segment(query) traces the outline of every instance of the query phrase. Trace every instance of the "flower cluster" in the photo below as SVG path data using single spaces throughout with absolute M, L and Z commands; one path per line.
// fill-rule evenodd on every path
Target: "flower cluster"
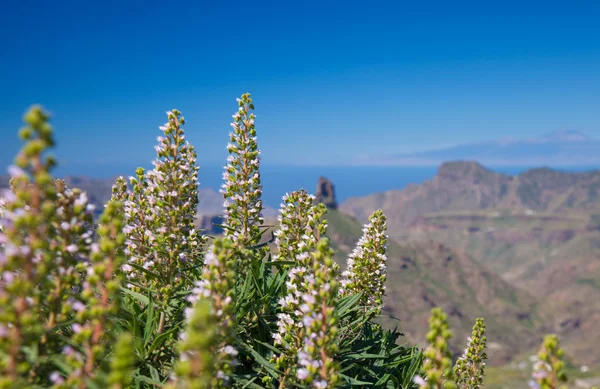
M 200 349 L 198 342 L 212 342 L 206 344 L 212 355 L 215 372 L 210 387 L 225 387 L 231 383 L 230 377 L 234 367 L 237 363 L 236 356 L 238 352 L 234 346 L 235 342 L 235 303 L 234 298 L 236 274 L 236 248 L 228 238 L 221 240 L 216 240 L 205 256 L 202 280 L 198 281 L 188 300 L 195 308 L 186 308 L 186 314 L 188 321 L 188 331 L 182 334 L 182 349 L 181 360 L 187 367 L 181 367 L 190 379 L 189 369 L 196 369 L 193 376 L 198 376 L 207 367 L 203 367 L 206 363 L 198 353 L 203 353 L 205 349 Z M 210 306 L 210 314 L 215 323 L 215 328 L 197 322 L 198 315 L 206 316 L 206 306 Z M 199 330 L 215 331 L 214 335 L 200 334 Z M 202 305 L 201 302 L 207 302 L 209 305 Z
M 315 270 L 313 253 L 316 249 L 321 236 L 326 233 L 327 224 L 323 217 L 326 211 L 324 204 L 314 204 L 314 197 L 303 190 L 284 195 L 279 217 L 280 227 L 275 234 L 278 251 L 276 259 L 296 263 L 287 273 L 286 289 L 287 294 L 279 300 L 280 311 L 278 315 L 278 331 L 274 336 L 275 343 L 284 346 L 284 352 L 274 357 L 277 367 L 285 373 L 281 384 L 295 381 L 298 353 L 303 344 L 304 318 L 305 314 L 301 309 L 308 307 L 301 298 L 309 296 L 309 283 L 315 281 Z M 337 272 L 337 265 L 333 264 L 331 269 Z
M 184 288 L 191 286 L 196 278 L 188 269 L 197 269 L 201 261 L 201 252 L 204 240 L 194 226 L 198 202 L 198 170 L 194 148 L 186 141 L 183 127 L 185 121 L 180 112 L 175 110 L 167 112 L 168 122 L 160 128 L 164 135 L 158 137 L 157 158 L 153 163 L 155 168 L 147 172 L 140 168 L 136 172 L 136 177 L 130 177 L 132 191 L 126 191 L 124 181 L 120 178 L 113 187 L 113 200 L 124 200 L 126 220 L 125 232 L 128 236 L 127 247 L 129 262 L 122 268 L 129 276 L 131 284 L 157 291 L 160 303 L 165 306 L 173 295 Z
M 86 193 L 76 189 L 67 188 L 62 179 L 55 182 L 56 188 L 56 202 L 57 208 L 56 219 L 50 223 L 55 234 L 51 242 L 51 248 L 56 256 L 55 262 L 60 280 L 56 278 L 56 285 L 48 297 L 51 312 L 56 313 L 49 318 L 55 323 L 68 319 L 68 312 L 82 313 L 85 304 L 79 297 L 71 292 L 75 288 L 81 287 L 86 282 L 78 275 L 84 270 L 88 275 L 91 270 L 90 261 L 94 231 L 92 226 L 93 218 L 92 214 L 94 207 L 90 204 Z M 65 296 L 69 298 L 63 302 Z
M 63 354 L 72 371 L 66 372 L 53 371 L 51 378 L 56 385 L 65 387 L 80 386 L 94 378 L 96 373 L 96 364 L 107 351 L 105 345 L 101 343 L 101 338 L 108 327 L 104 325 L 107 315 L 116 313 L 107 308 L 112 306 L 109 293 L 104 297 L 105 303 L 100 303 L 97 287 L 112 279 L 113 272 L 108 273 L 106 278 L 98 279 L 94 261 L 103 261 L 93 252 L 99 250 L 99 245 L 93 242 L 92 214 L 94 207 L 88 203 L 88 196 L 78 189 L 68 189 L 62 180 L 55 181 L 57 211 L 55 220 L 51 222 L 56 235 L 51 240 L 56 267 L 54 275 L 54 285 L 47 297 L 48 313 L 48 328 L 73 319 L 70 336 L 73 342 L 81 342 L 81 349 L 76 350 L 68 346 L 63 350 Z M 84 345 L 83 339 L 89 341 Z
M 284 261 L 294 261 L 302 253 L 315 248 L 321 237 L 326 234 L 327 224 L 323 217 L 326 211 L 326 207 L 322 204 L 314 205 L 315 197 L 309 194 L 304 190 L 300 190 L 289 193 L 283 196 L 280 212 L 278 219 L 279 225 L 279 229 L 275 232 L 277 251 L 275 258 Z
M 259 168 L 260 161 L 254 121 L 256 116 L 252 111 L 255 107 L 249 94 L 244 94 L 238 101 L 238 110 L 233 116 L 234 120 L 231 124 L 233 131 L 229 133 L 230 141 L 227 148 L 229 154 L 223 175 L 224 183 L 220 191 L 224 197 L 224 208 L 225 218 L 224 225 L 225 235 L 242 246 L 249 247 L 256 245 L 260 236 L 260 227 L 263 222 L 262 211 L 263 207 L 261 199 L 262 189 Z
M 565 365 L 562 359 L 564 354 L 563 350 L 559 347 L 559 340 L 556 335 L 552 334 L 546 336 L 537 357 L 539 358 L 534 364 L 532 376 L 530 383 L 530 388 L 541 389 L 563 389 L 567 387 L 560 385 L 568 380 L 564 371 Z
M 337 300 L 338 282 L 336 281 L 337 267 L 333 261 L 328 239 L 321 239 L 314 251 L 303 251 L 297 257 L 299 265 L 289 271 L 287 284 L 288 295 L 280 301 L 283 313 L 279 313 L 278 331 L 275 335 L 275 343 L 284 346 L 283 353 L 275 357 L 276 366 L 284 373 L 281 379 L 281 387 L 287 387 L 298 381 L 312 386 L 316 388 L 335 387 L 339 380 L 338 368 L 332 357 L 336 353 L 337 319 L 335 309 Z
M 345 279 L 342 282 L 342 295 L 362 293 L 361 302 L 363 306 L 375 308 L 377 314 L 380 312 L 383 301 L 383 296 L 385 291 L 386 275 L 386 266 L 387 258 L 386 254 L 387 236 L 386 218 L 381 210 L 377 210 L 370 216 L 368 224 L 363 227 L 363 234 L 354 250 L 350 255 L 347 262 L 347 268 L 343 275 Z
M 487 356 L 485 352 L 486 345 L 485 326 L 483 318 L 478 318 L 473 328 L 471 336 L 468 340 L 467 348 L 465 349 L 463 354 L 457 361 L 454 367 L 454 376 L 459 389 L 480 389 L 483 385 L 484 369 Z
M 334 359 L 337 349 L 338 319 L 336 309 L 339 284 L 337 280 L 337 270 L 334 265 L 333 254 L 327 239 L 322 239 L 318 244 L 316 251 L 312 255 L 312 266 L 311 273 L 305 278 L 306 292 L 297 298 L 301 301 L 300 310 L 302 316 L 301 320 L 303 327 L 302 347 L 298 353 L 298 362 L 297 377 L 299 381 L 319 389 L 336 387 L 340 381 L 339 368 L 337 363 Z
M 429 322 L 430 326 L 430 330 L 427 335 L 427 339 L 429 346 L 424 352 L 425 360 L 423 364 L 423 371 L 427 377 L 415 376 L 415 382 L 419 385 L 419 389 L 438 389 L 447 388 L 452 385 L 452 356 L 449 347 L 448 342 L 452 335 L 449 328 L 446 315 L 441 308 L 437 307 L 432 309 L 432 315 Z
M 126 275 L 128 282 L 127 287 L 135 291 L 139 292 L 150 283 L 157 283 L 158 276 L 149 269 L 155 265 L 153 245 L 156 239 L 153 232 L 155 228 L 153 217 L 150 212 L 151 204 L 149 198 L 145 195 L 148 186 L 145 177 L 145 172 L 144 168 L 137 168 L 134 177 L 128 177 L 132 188 L 129 192 L 122 176 L 118 178 L 113 186 L 113 194 L 110 201 L 122 201 L 126 225 L 123 231 L 126 235 L 125 252 L 127 256 L 127 263 L 122 266 L 122 272 Z M 153 275 L 154 279 L 147 276 Z

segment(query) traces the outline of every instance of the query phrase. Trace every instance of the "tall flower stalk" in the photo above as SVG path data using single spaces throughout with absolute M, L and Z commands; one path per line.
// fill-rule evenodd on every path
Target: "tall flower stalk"
M 452 379 L 452 356 L 450 351 L 448 342 L 452 335 L 447 321 L 447 317 L 440 307 L 432 308 L 431 316 L 429 321 L 430 329 L 427 335 L 428 346 L 424 353 L 425 360 L 423 364 L 423 372 L 425 377 L 415 376 L 415 383 L 419 384 L 419 389 L 431 389 L 456 388 Z
M 57 385 L 67 382 L 74 387 L 86 387 L 91 380 L 96 380 L 100 362 L 110 343 L 107 320 L 109 315 L 114 314 L 112 296 L 118 286 L 109 264 L 119 259 L 113 255 L 110 239 L 121 245 L 119 218 L 113 212 L 109 217 L 116 226 L 109 238 L 101 226 L 99 244 L 93 243 L 92 216 L 93 207 L 88 203 L 87 195 L 79 190 L 67 188 L 63 180 L 54 181 L 50 172 L 55 163 L 51 157 L 44 158 L 45 151 L 54 145 L 48 115 L 35 106 L 24 116 L 28 126 L 21 130 L 21 138 L 27 142 L 15 160 L 16 165 L 10 169 L 12 189 L 7 195 L 4 229 L 0 238 L 4 245 L 0 258 L 0 339 L 1 373 L 0 386 L 40 384 L 49 380 Z M 72 338 L 79 347 L 68 346 L 67 338 Z M 66 363 L 57 363 L 62 358 Z M 54 370 L 59 365 L 61 371 Z
M 167 112 L 168 122 L 160 128 L 164 135 L 158 137 L 157 156 L 152 170 L 146 171 L 140 168 L 136 171 L 136 177 L 129 178 L 133 189 L 128 192 L 123 179 L 118 179 L 113 189 L 113 200 L 124 200 L 126 224 L 128 263 L 122 268 L 128 275 L 132 289 L 155 290 L 158 302 L 164 309 L 174 294 L 192 286 L 201 263 L 201 251 L 205 240 L 194 226 L 198 202 L 198 168 L 196 164 L 196 153 L 193 147 L 187 142 L 183 129 L 185 121 L 178 110 Z M 166 316 L 163 309 L 158 331 L 164 330 Z
M 537 356 L 538 360 L 534 363 L 532 377 L 530 383 L 530 387 L 537 389 L 564 389 L 567 387 L 562 384 L 567 382 L 567 377 L 564 370 L 565 365 L 562 359 L 564 355 L 564 351 L 560 348 L 558 336 L 554 334 L 550 334 L 545 337 L 543 343 Z
M 328 239 L 322 239 L 319 243 L 316 250 L 312 255 L 312 266 L 311 273 L 305 279 L 308 289 L 298 298 L 301 302 L 300 309 L 302 316 L 303 331 L 302 346 L 298 354 L 298 362 L 299 368 L 296 373 L 299 381 L 319 389 L 336 387 L 340 382 L 339 368 L 338 363 L 334 360 L 337 350 L 338 319 L 336 310 L 339 284 L 336 278 L 336 270 L 333 259 L 333 252 L 330 248 Z
M 224 208 L 225 218 L 224 225 L 225 235 L 242 247 L 251 247 L 257 245 L 260 239 L 260 226 L 264 223 L 262 214 L 263 206 L 261 198 L 262 188 L 259 169 L 260 155 L 256 136 L 254 106 L 250 94 L 243 94 L 238 100 L 238 111 L 232 116 L 234 120 L 231 124 L 233 131 L 229 133 L 230 143 L 226 146 L 229 154 L 223 175 L 224 183 L 220 191 L 224 197 Z
M 289 261 L 295 264 L 287 273 L 286 290 L 286 296 L 279 300 L 280 313 L 278 315 L 278 332 L 274 335 L 275 343 L 283 346 L 283 352 L 273 358 L 277 367 L 284 373 L 280 380 L 280 387 L 292 385 L 297 379 L 296 374 L 298 353 L 302 347 L 305 329 L 301 308 L 303 304 L 302 297 L 309 293 L 309 287 L 305 280 L 314 280 L 314 253 L 322 236 L 326 233 L 327 224 L 323 217 L 326 211 L 324 204 L 314 204 L 314 197 L 303 190 L 284 195 L 279 218 L 280 227 L 275 234 L 278 251 L 276 258 L 282 261 Z M 337 270 L 337 265 L 332 264 L 333 270 Z
M 483 384 L 485 361 L 487 357 L 485 350 L 486 346 L 485 326 L 483 318 L 478 318 L 473 328 L 471 335 L 468 339 L 467 347 L 464 351 L 463 355 L 458 359 L 454 367 L 454 375 L 459 389 L 481 389 Z
M 361 304 L 366 307 L 375 309 L 375 314 L 380 313 L 385 291 L 387 261 L 386 250 L 388 237 L 386 233 L 387 229 L 385 216 L 381 210 L 377 210 L 370 216 L 368 224 L 363 227 L 363 234 L 354 250 L 350 255 L 347 262 L 347 269 L 343 272 L 344 279 L 342 282 L 342 295 L 346 295 L 362 293 L 361 300 Z
M 52 130 L 48 122 L 49 116 L 39 107 L 33 107 L 25 116 L 26 127 L 21 130 L 20 136 L 26 143 L 15 160 L 16 164 L 9 169 L 13 191 L 6 193 L 6 207 L 0 241 L 4 246 L 0 256 L 0 351 L 2 362 L 0 366 L 0 387 L 23 384 L 25 378 L 36 366 L 23 355 L 23 348 L 32 346 L 36 347 L 41 343 L 47 329 L 55 326 L 47 312 L 47 297 L 49 292 L 59 287 L 59 279 L 52 277 L 59 265 L 54 254 L 59 250 L 52 246 L 53 241 L 52 237 L 56 236 L 55 226 L 52 222 L 57 218 L 56 201 L 57 197 L 56 190 L 50 171 L 55 164 L 53 159 L 43 157 L 44 152 L 54 145 Z
M 198 339 L 189 339 L 190 335 L 199 336 L 197 326 L 202 324 L 195 322 L 194 315 L 206 314 L 202 313 L 205 308 L 197 307 L 197 303 L 204 301 L 208 303 L 211 308 L 210 312 L 216 324 L 216 328 L 206 328 L 210 331 L 215 331 L 213 342 L 208 344 L 212 355 L 215 374 L 211 381 L 211 388 L 226 387 L 231 386 L 231 375 L 237 362 L 235 357 L 238 353 L 235 347 L 235 311 L 236 251 L 234 246 L 229 239 L 216 240 L 210 250 L 206 253 L 201 281 L 197 282 L 196 286 L 188 300 L 196 309 L 189 308 L 185 311 L 188 318 L 188 327 L 191 332 L 183 334 L 183 353 L 181 357 L 183 362 L 196 360 L 190 363 L 189 369 L 196 364 L 206 363 L 195 359 L 200 357 L 195 353 L 204 353 L 205 349 L 196 349 L 192 346 Z M 197 366 L 198 374 L 203 370 Z
M 76 316 L 77 323 L 82 323 L 73 326 L 72 340 L 76 343 L 82 345 L 82 351 L 85 356 L 85 362 L 77 365 L 75 370 L 71 374 L 70 380 L 77 382 L 81 388 L 87 387 L 89 379 L 94 379 L 96 375 L 96 367 L 108 356 L 107 349 L 103 345 L 110 344 L 118 339 L 112 337 L 114 329 L 110 318 L 117 314 L 119 308 L 117 295 L 120 285 L 120 280 L 115 271 L 124 263 L 125 259 L 122 249 L 125 237 L 122 233 L 123 224 L 122 207 L 120 203 L 110 202 L 101 217 L 98 229 L 99 241 L 91 245 L 90 263 L 87 272 L 87 277 L 83 285 L 81 296 L 86 309 L 79 310 Z
M 55 184 L 57 195 L 56 201 L 57 207 L 56 219 L 51 222 L 55 234 L 51 241 L 51 245 L 56 256 L 55 260 L 57 267 L 57 279 L 55 285 L 48 295 L 49 317 L 47 328 L 51 328 L 62 321 L 69 320 L 68 314 L 73 312 L 78 313 L 82 312 L 84 304 L 77 294 L 72 293 L 73 290 L 83 286 L 86 282 L 78 275 L 85 270 L 86 274 L 90 271 L 90 257 L 92 249 L 92 216 L 93 206 L 89 204 L 87 194 L 77 189 L 68 189 L 62 180 L 56 180 Z

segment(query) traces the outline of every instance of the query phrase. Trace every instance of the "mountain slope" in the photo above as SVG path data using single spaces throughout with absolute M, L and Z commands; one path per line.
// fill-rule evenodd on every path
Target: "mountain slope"
M 600 202 L 598 195 L 600 172 L 567 173 L 544 168 L 530 170 L 514 177 L 492 172 L 475 163 L 455 162 L 442 165 L 437 176 L 421 185 L 415 185 L 404 190 L 387 192 L 345 202 L 339 208 L 364 220 L 373 209 L 382 208 L 388 217 L 389 234 L 403 244 L 435 240 L 469 256 L 486 265 L 513 286 L 526 291 L 536 298 L 543 310 L 552 313 L 552 320 L 548 322 L 552 330 L 559 333 L 564 340 L 564 345 L 575 361 L 586 363 L 600 363 L 600 353 L 589 345 L 600 343 L 600 331 L 595 330 L 600 310 Z
M 561 336 L 568 352 L 580 363 L 595 363 L 600 361 L 600 355 L 592 345 L 600 343 L 600 331 L 595 330 L 600 316 L 600 241 L 598 233 L 600 226 L 590 223 L 589 216 L 574 211 L 567 215 L 536 214 L 522 215 L 488 216 L 472 212 L 470 216 L 463 213 L 447 213 L 429 214 L 407 228 L 399 239 L 406 242 L 437 240 L 457 250 L 463 250 L 486 264 L 513 285 L 528 291 L 537 298 L 541 305 L 553 314 L 553 327 Z

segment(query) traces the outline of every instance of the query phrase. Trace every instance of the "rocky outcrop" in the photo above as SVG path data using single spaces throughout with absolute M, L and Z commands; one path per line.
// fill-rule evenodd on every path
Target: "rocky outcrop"
M 332 182 L 328 179 L 324 177 L 320 177 L 317 185 L 316 196 L 316 201 L 324 204 L 327 208 L 332 209 L 337 209 L 337 204 L 335 196 L 335 188 Z

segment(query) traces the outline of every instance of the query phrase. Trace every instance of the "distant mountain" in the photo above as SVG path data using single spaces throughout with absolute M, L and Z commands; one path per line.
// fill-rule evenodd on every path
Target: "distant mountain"
M 577 173 L 565 172 L 548 168 L 539 168 L 528 170 L 517 176 L 511 176 L 493 171 L 474 161 L 456 161 L 442 164 L 434 178 L 419 185 L 411 184 L 401 190 L 393 190 L 357 198 L 349 198 L 338 207 L 345 212 L 354 215 L 360 220 L 365 220 L 373 210 L 381 207 L 388 217 L 388 224 L 396 230 L 406 227 L 427 213 L 446 211 L 472 211 L 490 209 L 504 209 L 510 211 L 522 211 L 526 210 L 559 212 L 577 209 L 593 212 L 600 211 L 600 170 Z
M 496 273 L 512 286 L 526 291 L 537 299 L 539 308 L 552 314 L 548 324 L 563 337 L 566 350 L 578 363 L 600 363 L 600 354 L 592 345 L 600 343 L 600 333 L 595 325 L 600 318 L 600 171 L 569 173 L 546 168 L 533 169 L 516 176 L 511 176 L 494 172 L 475 162 L 458 161 L 443 164 L 434 178 L 419 185 L 412 185 L 402 190 L 395 190 L 347 200 L 339 206 L 340 210 L 356 217 L 363 223 L 374 209 L 382 208 L 387 217 L 389 234 L 402 245 L 407 245 L 435 241 L 477 260 Z
M 526 139 L 514 139 L 510 138 L 501 140 L 462 144 L 450 147 L 419 152 L 393 155 L 381 157 L 372 157 L 363 162 L 372 164 L 409 165 L 438 165 L 446 161 L 457 160 L 474 160 L 487 165 L 504 166 L 589 166 L 600 165 L 600 139 L 595 139 L 577 131 L 565 130 L 544 135 L 536 138 Z

